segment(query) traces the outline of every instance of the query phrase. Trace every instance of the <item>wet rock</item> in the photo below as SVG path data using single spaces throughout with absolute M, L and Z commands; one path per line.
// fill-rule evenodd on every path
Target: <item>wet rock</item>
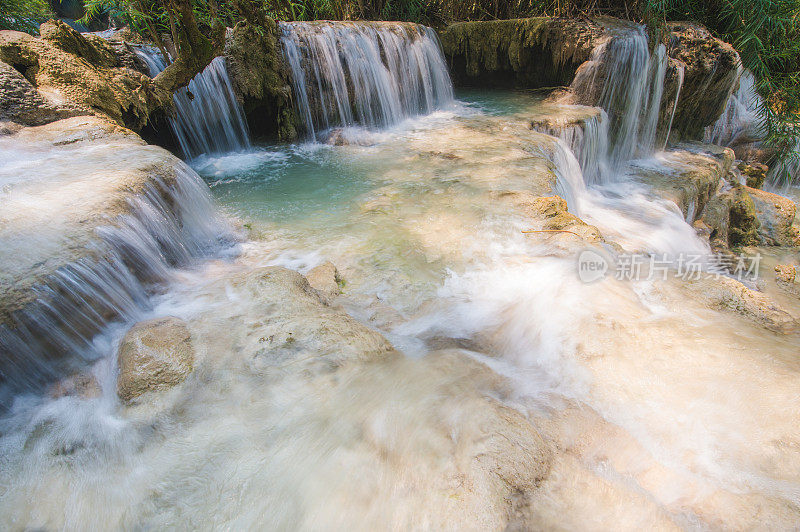
M 693 140 L 702 138 L 704 128 L 714 123 L 723 112 L 738 75 L 739 55 L 732 46 L 712 36 L 710 32 L 699 24 L 687 22 L 669 22 L 666 29 L 668 55 L 683 66 L 684 78 L 679 101 L 673 120 L 671 140 L 676 141 L 682 139 Z M 671 106 L 671 100 L 666 99 L 662 104 L 662 126 L 671 110 L 665 109 Z
M 756 245 L 759 240 L 759 220 L 756 215 L 756 209 L 752 197 L 740 186 L 735 186 L 731 198 L 729 214 L 729 218 L 728 241 L 730 246 L 745 246 Z
M 756 162 L 746 163 L 747 162 L 742 162 L 737 165 L 738 169 L 746 179 L 746 183 L 748 187 L 758 189 L 762 187 L 765 180 L 768 169 L 767 165 Z
M 310 271 L 305 276 L 312 288 L 316 290 L 328 300 L 333 298 L 341 293 L 341 288 L 344 282 L 333 262 L 327 261 L 322 264 L 314 268 Z
M 85 399 L 89 399 L 99 397 L 102 393 L 101 387 L 95 376 L 89 373 L 79 373 L 58 381 L 52 386 L 49 393 L 52 398 L 56 399 L 68 396 L 73 396 Z
M 589 59 L 593 50 L 604 31 L 600 25 L 588 20 L 572 20 L 541 17 L 535 18 L 508 20 L 461 22 L 450 25 L 441 32 L 440 37 L 444 53 L 450 66 L 452 78 L 457 85 L 478 86 L 534 88 L 568 86 L 572 81 L 579 66 Z
M 780 195 L 748 187 L 747 191 L 753 202 L 756 214 L 760 222 L 758 233 L 761 242 L 767 245 L 788 246 L 795 246 L 800 245 L 800 236 L 797 228 L 793 226 L 796 213 L 796 206 L 794 202 Z
M 567 202 L 559 196 L 537 197 L 523 193 L 513 194 L 512 202 L 528 216 L 541 222 L 541 231 L 561 232 L 574 235 L 585 242 L 593 243 L 601 240 L 601 235 L 597 228 L 588 224 L 568 211 Z M 504 195 L 508 198 L 508 194 L 502 194 L 501 199 Z
M 251 132 L 255 134 L 278 140 L 289 141 L 298 138 L 299 121 L 292 105 L 290 84 L 282 57 L 277 23 L 271 19 L 265 19 L 263 26 L 258 27 L 242 22 L 227 32 L 225 51 L 228 69 L 238 99 L 242 102 Z
M 45 124 L 63 118 L 80 115 L 87 113 L 76 106 L 68 104 L 51 103 L 18 71 L 6 63 L 0 60 L 0 120 L 10 120 L 19 124 L 36 125 Z
M 654 168 L 650 166 L 632 166 L 631 171 L 634 176 L 654 189 L 662 197 L 675 203 L 690 223 L 697 219 L 717 192 L 723 179 L 727 176 L 734 161 L 733 151 L 729 149 L 691 143 L 684 143 L 676 150 L 664 153 L 664 168 Z
M 774 269 L 776 273 L 776 280 L 781 283 L 785 283 L 790 284 L 795 282 L 797 273 L 796 266 L 791 264 L 780 264 L 776 265 Z
M 171 95 L 156 88 L 148 76 L 126 67 L 117 50 L 104 40 L 96 36 L 80 34 L 57 19 L 41 25 L 41 38 L 14 31 L 0 31 L 0 59 L 22 74 L 49 106 L 61 110 L 50 117 L 54 120 L 65 115 L 87 114 L 103 114 L 121 125 L 137 130 L 144 126 L 153 112 L 171 107 Z M 46 115 L 39 113 L 21 123 L 34 125 L 43 123 Z M 10 91 L 19 91 L 19 80 L 4 76 L 0 81 L 10 84 Z M 36 97 L 31 93 L 28 99 Z
M 717 308 L 734 312 L 756 322 L 773 331 L 788 334 L 797 330 L 798 323 L 796 318 L 765 294 L 751 289 L 735 279 L 727 277 L 693 280 L 687 283 L 687 286 L 693 293 L 697 294 L 711 306 Z
M 253 368 L 258 371 L 300 360 L 307 361 L 310 365 L 326 370 L 349 361 L 367 361 L 379 359 L 396 352 L 392 346 L 382 335 L 358 322 L 341 309 L 329 306 L 327 297 L 312 287 L 304 276 L 294 271 L 277 267 L 270 267 L 257 270 L 234 281 L 236 287 L 243 295 L 258 303 L 259 321 L 256 331 L 251 333 L 245 341 L 251 354 Z M 331 277 L 335 277 L 329 266 L 319 270 L 319 275 L 311 277 L 324 282 L 321 286 L 332 290 Z
M 117 384 L 117 393 L 123 401 L 130 402 L 147 392 L 172 387 L 184 381 L 193 368 L 195 354 L 191 335 L 184 321 L 173 317 L 166 317 L 139 323 L 129 330 L 123 339 L 118 352 L 119 374 Z

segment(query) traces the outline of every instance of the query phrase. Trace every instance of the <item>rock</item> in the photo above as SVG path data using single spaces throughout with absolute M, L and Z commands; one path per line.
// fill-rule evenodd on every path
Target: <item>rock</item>
M 780 264 L 775 266 L 776 278 L 777 281 L 782 283 L 791 284 L 795 282 L 797 273 L 796 266 L 791 264 Z
M 738 78 L 739 55 L 732 46 L 712 36 L 710 32 L 699 24 L 687 22 L 669 22 L 666 28 L 667 49 L 668 55 L 683 66 L 683 83 L 677 108 L 674 115 L 671 138 L 673 141 L 702 139 L 705 127 L 713 124 L 723 112 L 730 94 Z M 666 98 L 662 102 L 661 125 L 665 124 L 671 114 L 673 100 Z M 675 80 L 667 79 L 667 85 Z
M 534 88 L 568 86 L 572 81 L 579 66 L 590 58 L 593 50 L 604 33 L 602 26 L 590 21 L 542 17 L 525 19 L 461 22 L 449 25 L 440 34 L 443 50 L 449 64 L 453 80 L 457 85 L 499 87 Z
M 49 106 L 64 110 L 52 115 L 53 120 L 66 116 L 97 114 L 105 115 L 121 125 L 137 130 L 144 126 L 153 112 L 171 108 L 171 94 L 158 89 L 148 76 L 126 67 L 119 54 L 125 54 L 100 37 L 80 34 L 61 21 L 55 20 L 41 25 L 41 38 L 14 31 L 0 31 L 0 59 L 22 74 Z M 41 124 L 48 115 L 39 112 L 21 123 L 32 125 Z M 5 76 L 2 80 L 12 85 L 9 91 L 19 91 L 19 80 Z M 29 95 L 28 101 L 33 101 L 34 95 Z M 27 118 L 23 112 L 20 118 Z
M 54 384 L 50 390 L 50 396 L 55 399 L 70 396 L 75 396 L 84 399 L 89 399 L 98 397 L 102 394 L 102 390 L 95 376 L 89 373 L 79 373 L 63 379 Z
M 780 195 L 748 187 L 747 191 L 753 202 L 756 214 L 760 222 L 760 227 L 758 231 L 758 235 L 762 243 L 767 245 L 788 246 L 800 246 L 800 236 L 797 229 L 793 226 L 796 214 L 796 206 L 793 201 Z
M 746 179 L 747 186 L 752 188 L 759 189 L 762 187 L 765 180 L 768 169 L 767 165 L 756 162 L 747 163 L 745 162 L 740 162 L 737 167 L 738 169 Z
M 323 296 L 329 300 L 340 294 L 341 294 L 341 286 L 343 286 L 344 282 L 334 264 L 329 261 L 327 261 L 322 264 L 314 268 L 305 275 L 311 287 L 320 292 Z
M 704 210 L 709 202 L 719 189 L 721 181 L 727 176 L 734 161 L 733 153 L 731 149 L 693 143 L 685 143 L 678 146 L 675 150 L 664 153 L 663 162 L 664 168 L 654 168 L 650 166 L 631 166 L 631 173 L 638 179 L 653 188 L 661 196 L 675 203 L 689 222 L 693 222 Z
M 173 317 L 166 317 L 139 323 L 133 326 L 123 338 L 118 354 L 119 375 L 117 382 L 117 393 L 123 401 L 130 402 L 147 392 L 172 387 L 184 381 L 193 368 L 195 356 L 191 335 L 184 321 Z
M 252 308 L 248 306 L 230 317 L 230 333 L 224 341 L 236 343 L 233 347 L 256 374 L 275 372 L 289 366 L 324 373 L 349 363 L 373 361 L 399 355 L 392 346 L 381 334 L 357 321 L 340 308 L 329 305 L 327 298 L 311 286 L 306 278 L 298 272 L 278 267 L 265 267 L 226 280 L 222 283 L 235 293 L 239 301 L 251 302 Z M 214 327 L 221 327 L 218 321 Z
M 794 317 L 765 294 L 750 289 L 735 279 L 727 277 L 719 277 L 718 279 L 712 278 L 687 281 L 687 288 L 694 295 L 698 295 L 708 304 L 713 307 L 734 312 L 754 321 L 771 330 L 786 334 L 796 331 L 798 323 Z
M 595 227 L 588 224 L 568 211 L 566 200 L 558 196 L 538 197 L 529 192 L 515 191 L 505 191 L 493 194 L 498 200 L 510 202 L 516 208 L 539 225 L 531 231 L 552 232 L 553 236 L 562 236 L 566 239 L 570 239 L 577 243 L 594 243 L 602 240 L 599 230 Z
M 730 246 L 748 246 L 758 244 L 759 239 L 758 232 L 760 224 L 756 214 L 756 209 L 753 200 L 750 195 L 746 192 L 742 186 L 735 186 L 730 205 L 729 217 L 728 240 Z
M 75 105 L 53 103 L 49 101 L 19 72 L 4 62 L 0 61 L 0 120 L 10 120 L 19 124 L 36 125 L 45 124 L 60 119 L 87 113 Z
M 271 19 L 267 19 L 262 27 L 256 27 L 241 21 L 227 33 L 225 51 L 229 73 L 238 99 L 242 102 L 251 133 L 282 141 L 289 141 L 298 138 L 298 129 L 300 122 L 295 113 L 292 103 L 290 86 L 282 57 L 277 23 Z

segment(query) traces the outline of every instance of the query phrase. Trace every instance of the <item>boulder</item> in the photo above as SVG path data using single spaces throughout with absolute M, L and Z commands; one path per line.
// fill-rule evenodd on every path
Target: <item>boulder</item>
M 781 246 L 800 246 L 800 236 L 797 228 L 793 226 L 796 214 L 796 206 L 793 201 L 780 195 L 748 187 L 747 191 L 752 200 L 756 214 L 760 222 L 760 227 L 758 231 L 758 236 L 763 244 Z
M 288 141 L 298 138 L 298 129 L 299 122 L 293 109 L 291 90 L 282 57 L 277 23 L 271 19 L 266 19 L 263 26 L 259 27 L 243 22 L 238 23 L 233 29 L 229 29 L 226 38 L 225 52 L 228 69 L 238 99 L 242 102 L 250 130 L 253 134 L 277 140 Z
M 773 331 L 788 334 L 797 330 L 798 323 L 796 318 L 765 294 L 751 289 L 735 279 L 723 276 L 718 278 L 709 278 L 690 281 L 686 282 L 686 289 L 690 291 L 693 297 L 699 297 L 712 307 L 737 313 Z
M 774 269 L 776 273 L 776 280 L 781 283 L 790 284 L 794 283 L 796 279 L 797 271 L 796 266 L 791 264 L 780 264 L 776 265 Z
M 117 393 L 124 402 L 130 402 L 147 392 L 172 387 L 184 381 L 193 368 L 195 354 L 191 335 L 184 321 L 173 317 L 166 317 L 138 323 L 131 328 L 123 339 L 118 352 L 119 375 L 117 382 Z
M 5 62 L 0 61 L 0 120 L 9 120 L 19 124 L 36 125 L 45 124 L 56 120 L 87 113 L 77 106 L 67 103 L 61 104 L 50 101 L 41 93 L 19 72 Z
M 443 50 L 449 64 L 454 83 L 461 86 L 536 88 L 564 86 L 570 85 L 579 66 L 589 59 L 604 31 L 600 25 L 588 20 L 572 20 L 544 17 L 523 19 L 463 22 L 448 25 L 440 34 Z
M 667 54 L 683 68 L 683 82 L 680 92 L 680 97 L 672 124 L 672 133 L 670 137 L 673 141 L 684 140 L 697 140 L 703 137 L 704 128 L 715 123 L 722 113 L 738 79 L 739 55 L 731 45 L 712 36 L 710 32 L 699 24 L 687 22 L 668 22 L 666 28 Z M 664 98 L 662 104 L 661 125 L 665 126 L 672 111 L 674 99 Z M 675 83 L 678 73 L 678 69 L 670 69 L 666 84 Z
M 551 233 L 551 236 L 558 237 L 562 240 L 568 240 L 575 244 L 582 244 L 595 243 L 603 240 L 599 231 L 596 227 L 587 224 L 582 220 L 568 211 L 567 202 L 559 196 L 553 196 L 539 197 L 527 191 L 504 191 L 493 194 L 497 200 L 510 203 L 516 209 L 532 220 L 536 225 L 531 231 L 531 235 Z
M 751 188 L 760 189 L 765 181 L 768 170 L 768 166 L 757 162 L 740 162 L 737 166 L 737 168 L 746 181 L 746 185 Z
M 314 268 L 305 275 L 311 287 L 312 287 L 329 300 L 341 293 L 341 287 L 344 282 L 334 264 L 329 261 L 327 261 Z
M 22 111 L 16 118 L 26 124 L 35 125 L 67 116 L 98 114 L 107 116 L 119 124 L 138 131 L 144 126 L 153 112 L 171 107 L 171 95 L 157 88 L 150 78 L 142 73 L 126 67 L 126 62 L 121 57 L 126 54 L 97 36 L 81 34 L 57 19 L 41 25 L 41 38 L 14 31 L 0 31 L 0 59 L 20 73 L 50 106 L 67 110 L 56 113 L 35 113 L 30 116 Z M 6 91 L 19 92 L 19 79 L 5 75 L 0 80 L 11 85 Z M 36 97 L 32 92 L 28 97 L 29 102 Z

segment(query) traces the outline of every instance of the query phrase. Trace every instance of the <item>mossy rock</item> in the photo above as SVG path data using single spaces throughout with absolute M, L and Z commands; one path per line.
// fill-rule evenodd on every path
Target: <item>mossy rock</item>
M 590 21 L 557 19 L 546 17 L 508 20 L 462 22 L 450 25 L 441 32 L 440 37 L 444 53 L 449 63 L 454 81 L 457 85 L 472 86 L 531 88 L 566 86 L 571 83 L 579 66 L 590 58 L 593 50 L 604 31 L 600 26 Z

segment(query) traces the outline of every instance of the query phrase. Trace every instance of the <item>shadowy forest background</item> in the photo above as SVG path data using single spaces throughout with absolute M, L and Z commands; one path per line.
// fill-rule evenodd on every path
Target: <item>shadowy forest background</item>
M 734 45 L 741 55 L 743 66 L 755 74 L 758 89 L 765 100 L 762 110 L 768 141 L 778 152 L 785 164 L 797 159 L 798 139 L 800 135 L 800 0 L 420 0 L 0 0 L 0 29 L 13 29 L 36 33 L 39 23 L 55 16 L 74 20 L 90 29 L 96 29 L 111 21 L 117 26 L 126 25 L 147 39 L 158 43 L 161 35 L 170 35 L 177 46 L 177 64 L 183 60 L 182 69 L 174 67 L 170 90 L 183 85 L 215 55 L 221 53 L 223 29 L 245 19 L 259 26 L 268 18 L 279 20 L 403 20 L 439 27 L 455 21 L 503 19 L 537 16 L 551 16 L 575 18 L 608 15 L 647 24 L 656 36 L 666 20 L 687 20 L 701 23 L 718 37 Z

